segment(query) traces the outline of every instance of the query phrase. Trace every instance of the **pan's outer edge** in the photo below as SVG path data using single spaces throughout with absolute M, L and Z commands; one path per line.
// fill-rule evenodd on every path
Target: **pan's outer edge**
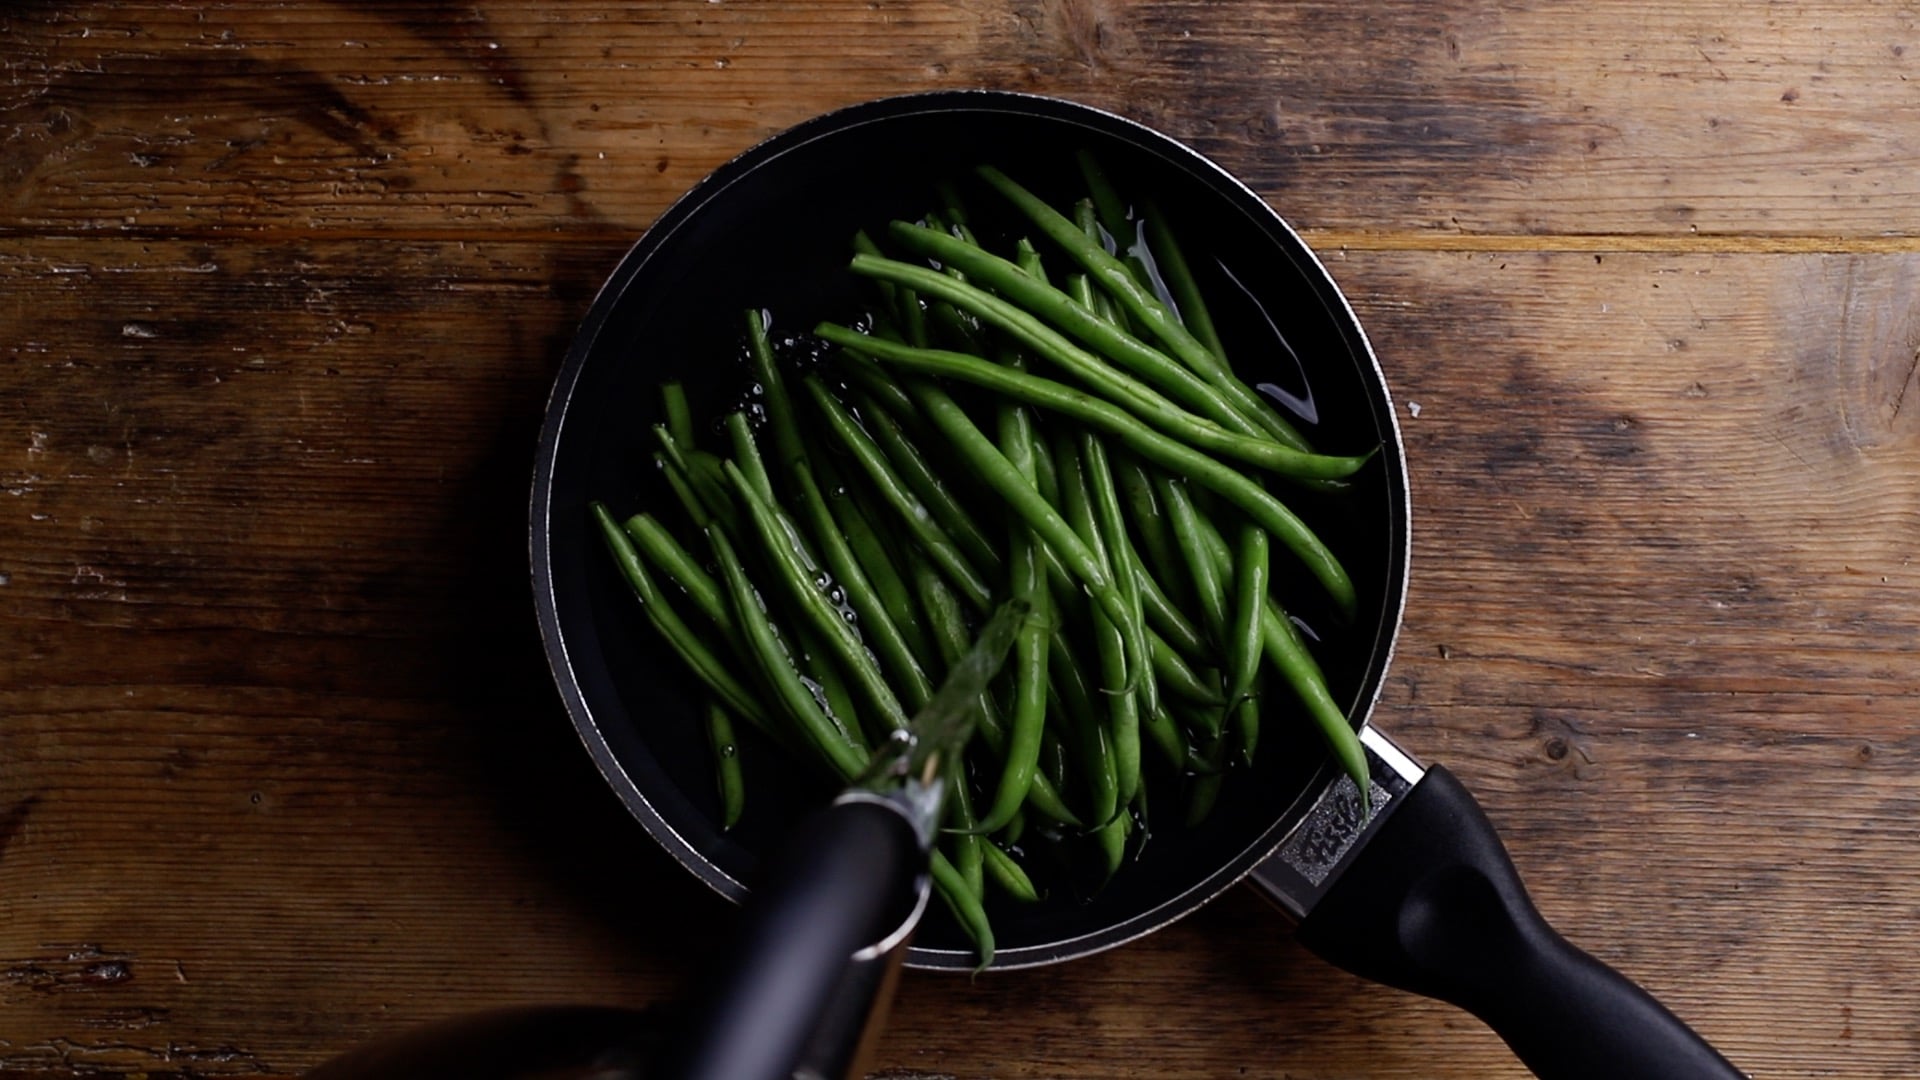
M 1385 613 L 1360 695 L 1348 711 L 1356 729 L 1366 724 L 1383 690 L 1404 614 L 1411 555 L 1411 501 L 1402 434 L 1389 386 L 1362 324 L 1321 260 L 1262 197 L 1204 155 L 1175 139 L 1119 114 L 1060 98 L 1011 91 L 959 90 L 904 95 L 865 102 L 821 115 L 763 140 L 716 169 L 673 203 L 626 252 L 594 298 L 554 381 L 538 443 L 529 506 L 529 551 L 537 622 L 553 679 L 578 735 L 602 776 L 633 815 L 676 861 L 732 902 L 745 898 L 747 887 L 708 860 L 655 809 L 615 755 L 582 692 L 559 616 L 550 543 L 552 486 L 560 439 L 581 373 L 613 308 L 655 251 L 704 206 L 754 170 L 810 142 L 850 128 L 909 115 L 950 111 L 1003 112 L 1061 120 L 1121 138 L 1203 177 L 1286 246 L 1322 301 L 1331 303 L 1377 397 L 1376 419 L 1384 429 L 1383 455 L 1398 536 L 1390 546 Z M 1167 903 L 1128 922 L 1048 945 L 1001 950 L 992 964 L 994 970 L 1012 970 L 1081 957 L 1130 942 L 1177 920 L 1239 881 L 1275 849 L 1314 793 L 1336 777 L 1330 761 L 1254 845 Z M 909 951 L 908 967 L 971 971 L 972 952 L 916 946 Z

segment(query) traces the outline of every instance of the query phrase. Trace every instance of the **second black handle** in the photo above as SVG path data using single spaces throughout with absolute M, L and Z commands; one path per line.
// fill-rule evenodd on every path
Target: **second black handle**
M 1471 795 L 1443 768 L 1435 767 L 1418 783 L 1299 928 L 1300 940 L 1323 958 L 1364 978 L 1456 1004 L 1484 1020 L 1542 1080 L 1743 1080 L 1744 1074 L 1640 987 L 1560 937 L 1537 913 L 1493 828 Z

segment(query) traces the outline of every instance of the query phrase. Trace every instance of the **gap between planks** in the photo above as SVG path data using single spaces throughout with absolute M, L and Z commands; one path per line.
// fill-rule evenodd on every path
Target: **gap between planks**
M 1920 254 L 1920 234 L 1893 234 L 1877 236 L 1710 234 L 1473 234 L 1441 231 L 1381 232 L 1303 227 L 1296 230 L 1309 247 L 1319 251 L 1546 253 L 1769 254 Z M 629 243 L 639 238 L 647 226 L 620 229 L 597 225 L 590 229 L 540 228 L 365 229 L 263 227 L 74 229 L 0 226 L 0 238 L 30 240 L 136 239 L 158 242 L 252 241 L 262 243 L 394 242 L 407 243 L 553 244 L 574 243 L 599 245 Z

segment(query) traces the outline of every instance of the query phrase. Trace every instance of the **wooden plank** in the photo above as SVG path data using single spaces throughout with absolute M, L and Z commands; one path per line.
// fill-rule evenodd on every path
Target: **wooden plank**
M 983 86 L 1059 94 L 1118 111 L 1185 138 L 1251 183 L 1298 225 L 1433 247 L 1461 235 L 1782 237 L 1816 245 L 1892 238 L 1911 251 L 1920 233 L 1920 189 L 1912 183 L 1915 17 L 1908 5 L 1831 2 L 1764 6 L 1615 2 L 1582 7 L 1401 0 L 1385 4 L 1088 2 L 1084 0 L 887 4 L 856 2 L 585 4 L 538 10 L 515 4 L 342 5 L 300 1 L 197 9 L 156 2 L 43 5 L 0 17 L 9 78 L 0 100 L 0 230 L 158 233 L 319 228 L 446 237 L 458 230 L 632 235 L 707 171 L 760 139 L 824 109 L 897 92 Z
M 656 850 L 596 780 L 549 690 L 525 595 L 521 522 L 532 435 L 557 356 L 620 244 L 312 239 L 297 244 L 40 238 L 0 258 L 8 362 L 0 376 L 0 1069 L 56 1075 L 293 1075 L 339 1047 L 419 1021 L 496 1003 L 589 1000 L 639 1004 L 671 996 L 724 925 L 723 907 Z M 1484 799 L 1546 911 L 1576 940 L 1644 981 L 1759 1076 L 1911 1076 L 1920 1062 L 1908 1033 L 1920 741 L 1899 706 L 1913 697 L 1920 414 L 1909 399 L 1920 349 L 1920 257 L 1332 251 L 1327 262 L 1361 311 L 1399 398 L 1414 475 L 1417 556 L 1405 636 L 1378 718 L 1418 754 L 1450 764 Z M 909 978 L 879 1063 L 895 1075 L 1044 1076 L 1520 1077 L 1499 1041 L 1459 1013 L 1361 984 L 1304 954 L 1254 898 L 1236 893 L 1157 936 L 1080 964 L 984 979 Z

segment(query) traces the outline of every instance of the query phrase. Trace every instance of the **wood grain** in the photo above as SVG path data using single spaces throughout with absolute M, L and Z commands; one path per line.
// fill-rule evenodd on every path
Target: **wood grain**
M 1910 1000 L 1920 936 L 1920 737 L 1913 729 L 1920 586 L 1920 209 L 1911 176 L 1910 5 L 1564 5 L 1171 3 L 739 4 L 624 5 L 24 4 L 0 18 L 0 740 L 0 1072 L 12 1076 L 291 1076 L 350 1044 L 459 1011 L 518 1002 L 650 1003 L 677 995 L 728 913 L 633 824 L 581 755 L 545 673 L 524 578 L 526 477 L 549 379 L 596 286 L 646 223 L 706 170 L 765 135 L 827 108 L 900 90 L 989 84 L 1058 94 L 1115 108 L 1192 140 L 1302 224 L 1367 325 L 1398 400 L 1414 479 L 1416 562 L 1405 631 L 1377 719 L 1419 755 L 1449 764 L 1482 798 L 1547 914 L 1578 942 L 1643 981 L 1757 1077 L 1896 1077 L 1920 1074 Z M 910 975 L 879 1058 L 886 1077 L 1521 1077 L 1498 1039 L 1457 1011 L 1359 983 L 1302 952 L 1260 902 L 1238 890 L 1152 938 L 1069 966 L 976 980 Z
M 814 113 L 867 98 L 922 89 L 981 86 L 1055 93 L 1130 115 L 1190 141 L 1271 198 L 1297 225 L 1379 233 L 1895 237 L 1920 240 L 1920 189 L 1912 181 L 1917 14 L 1906 4 L 1819 3 L 1769 6 L 1626 2 L 1587 5 L 1408 0 L 1379 4 L 1244 2 L 1228 15 L 1212 4 L 1099 0 L 886 4 L 863 1 L 525 6 L 505 4 L 332 4 L 313 1 L 197 8 L 162 3 L 40 4 L 0 18 L 12 79 L 0 98 L 12 135 L 0 151 L 0 229 L 31 230 L 401 229 L 444 237 L 463 230 L 636 231 L 721 160 Z

